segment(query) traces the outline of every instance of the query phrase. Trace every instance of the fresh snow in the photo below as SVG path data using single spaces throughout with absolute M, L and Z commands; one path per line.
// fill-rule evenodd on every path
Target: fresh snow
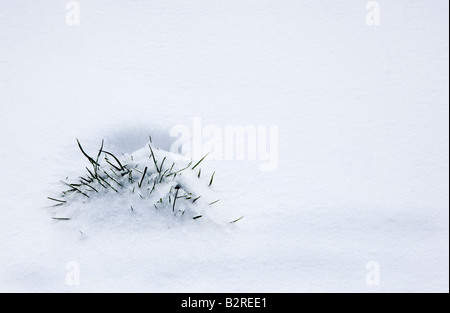
M 189 1 L 158 1 L 80 0 L 80 26 L 66 24 L 66 1 L 4 0 L 0 10 L 0 160 L 2 165 L 0 185 L 0 292 L 449 292 L 449 183 L 448 1 L 380 1 L 380 26 L 366 25 L 366 1 L 271 1 L 267 0 Z M 109 193 L 87 200 L 81 198 L 66 206 L 53 207 L 48 197 L 56 197 L 64 188 L 60 181 L 85 175 L 89 163 L 77 146 L 76 137 L 90 154 L 95 154 L 103 138 L 111 153 L 128 156 L 147 149 L 148 135 L 163 154 L 177 138 L 170 137 L 170 129 L 177 124 L 191 127 L 195 117 L 200 117 L 204 125 L 278 125 L 278 168 L 274 171 L 260 171 L 258 161 L 203 160 L 204 181 L 191 182 L 212 198 L 222 199 L 201 218 L 194 220 L 147 209 L 140 200 L 131 211 L 129 199 Z M 76 264 L 79 269 L 79 285 L 66 280 Z M 371 284 L 372 264 L 379 265 L 379 284 Z M 214 170 L 216 174 L 212 188 L 203 189 Z M 66 214 L 73 219 L 66 221 L 51 219 Z M 228 223 L 241 216 L 245 218 L 235 223 Z

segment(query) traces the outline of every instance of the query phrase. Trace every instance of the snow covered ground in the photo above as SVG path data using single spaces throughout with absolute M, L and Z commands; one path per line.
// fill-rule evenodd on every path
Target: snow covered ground
M 0 292 L 9 292 L 357 292 L 449 292 L 449 140 L 448 43 L 449 5 L 447 1 L 378 1 L 380 25 L 367 25 L 366 15 L 374 13 L 366 1 L 180 0 L 162 1 L 79 0 L 79 25 L 68 26 L 66 1 L 3 0 L 0 5 L 0 159 L 2 167 L 0 185 Z M 232 224 L 201 219 L 187 222 L 160 217 L 151 220 L 131 210 L 118 211 L 117 202 L 104 200 L 96 213 L 70 221 L 51 220 L 54 210 L 48 198 L 63 190 L 59 180 L 82 175 L 89 164 L 77 148 L 76 137 L 94 154 L 102 139 L 114 153 L 131 153 L 145 146 L 150 133 L 156 145 L 167 151 L 176 138 L 169 137 L 173 125 L 192 126 L 197 117 L 204 123 L 224 129 L 228 125 L 278 125 L 278 167 L 273 171 L 261 171 L 258 161 L 205 160 L 202 170 L 216 173 L 213 188 L 221 200 L 215 208 L 228 220 L 244 215 L 244 219 Z M 80 282 L 69 279 L 77 271 Z

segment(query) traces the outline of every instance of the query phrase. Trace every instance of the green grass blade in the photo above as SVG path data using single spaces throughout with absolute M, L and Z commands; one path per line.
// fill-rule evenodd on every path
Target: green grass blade
M 84 156 L 87 158 L 92 165 L 94 169 L 95 174 L 97 174 L 97 167 L 99 166 L 97 162 L 86 153 L 82 147 L 78 139 L 76 139 L 79 147 Z M 94 176 L 95 178 L 97 177 L 95 176 Z M 103 147 L 103 144 L 102 145 Z
M 202 159 L 199 159 L 201 160 L 197 162 L 194 166 L 193 168 L 192 166 L 192 170 L 193 170 L 206 158 L 209 154 L 208 152 Z
M 70 184 L 66 183 L 62 181 L 60 181 L 64 184 L 72 188 L 73 189 L 74 189 L 81 194 L 88 198 L 90 198 L 88 194 L 87 196 L 87 194 L 83 192 L 79 189 Z
M 83 177 L 80 177 L 81 180 L 89 184 L 90 183 L 94 182 L 93 181 L 92 179 L 87 179 Z
M 124 186 L 112 177 L 105 171 L 103 169 L 104 174 L 106 174 L 108 178 L 109 178 L 121 187 L 122 187 Z
M 191 160 L 188 165 L 184 168 L 183 168 L 180 170 L 179 170 L 174 173 L 167 175 L 169 176 L 173 174 L 175 175 L 187 169 L 192 165 L 193 161 Z
M 215 173 L 214 171 L 211 177 L 211 179 L 209 185 L 210 187 L 212 185 Z
M 140 189 L 142 185 L 142 184 L 148 169 L 149 168 L 145 167 L 143 175 L 139 184 L 138 185 Z
M 159 180 L 159 184 L 160 183 L 162 182 L 164 178 L 166 173 L 168 173 L 166 172 L 170 170 L 168 169 L 166 169 L 161 176 Z
M 120 171 L 122 170 L 110 162 L 108 158 L 106 157 L 105 156 L 105 161 L 115 169 L 118 171 Z
M 84 156 L 92 163 L 96 162 L 83 150 L 83 149 L 78 139 L 76 139 L 79 147 Z
M 93 187 L 87 183 L 83 182 L 82 183 L 82 184 L 90 188 L 97 193 L 98 193 L 98 190 Z
M 151 146 L 151 144 L 147 145 L 149 146 L 151 152 L 151 156 L 155 165 L 155 167 L 158 173 L 160 174 L 160 169 L 157 164 L 157 162 L 155 158 L 153 150 Z
M 164 162 L 165 162 L 166 158 L 167 157 L 164 157 L 161 163 L 160 168 L 160 173 L 162 171 Z
M 113 187 L 112 186 L 112 185 L 108 183 L 105 179 L 100 176 L 97 177 L 104 182 L 106 184 L 117 193 L 120 193 Z
M 229 223 L 235 223 L 244 218 L 244 216 L 241 217 Z
M 67 203 L 67 201 L 55 199 L 50 197 L 47 197 L 47 199 L 61 203 Z
M 114 159 L 118 164 L 120 166 L 120 170 L 123 171 L 124 169 L 124 167 L 119 160 L 115 155 L 109 152 L 105 151 L 102 152 L 108 155 L 109 155 L 114 158 Z
M 176 192 L 174 197 L 173 206 L 173 213 L 175 209 L 175 206 L 176 202 L 179 189 L 180 188 L 176 188 Z
M 211 203 L 208 204 L 211 205 L 212 205 L 220 201 L 220 199 L 217 200 Z
M 99 159 L 103 149 L 104 144 L 104 140 L 102 140 L 101 148 L 100 149 L 98 153 L 97 158 L 95 164 L 96 162 L 96 167 L 95 171 L 97 175 L 98 169 L 100 166 L 98 162 L 99 162 Z

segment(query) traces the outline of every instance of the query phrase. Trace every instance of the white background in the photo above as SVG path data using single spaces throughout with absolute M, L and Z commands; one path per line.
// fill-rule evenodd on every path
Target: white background
M 2 0 L 0 8 L 0 292 L 148 291 L 153 292 L 420 292 L 448 292 L 449 247 L 448 110 L 448 1 L 380 1 L 381 26 L 366 25 L 366 1 L 301 0 L 297 1 L 239 0 L 154 1 L 80 0 L 80 26 L 67 26 L 65 1 Z M 169 130 L 175 124 L 191 125 L 193 116 L 201 117 L 205 125 L 272 124 L 279 126 L 279 168 L 274 172 L 260 172 L 256 161 L 209 161 L 206 166 L 216 171 L 215 188 L 222 200 L 219 209 L 246 217 L 237 224 L 222 226 L 202 222 L 168 228 L 164 223 L 140 223 L 135 227 L 105 220 L 87 220 L 82 234 L 69 225 L 51 220 L 48 197 L 62 190 L 58 180 L 82 174 L 86 161 L 78 150 L 75 138 L 82 140 L 91 152 L 102 140 L 117 153 L 130 153 L 145 145 L 149 132 L 163 149 L 170 146 Z M 80 265 L 80 286 L 66 285 L 66 263 L 73 261 Z M 366 285 L 366 263 L 372 261 L 380 264 L 380 285 Z M 108 213 L 108 206 L 98 208 Z

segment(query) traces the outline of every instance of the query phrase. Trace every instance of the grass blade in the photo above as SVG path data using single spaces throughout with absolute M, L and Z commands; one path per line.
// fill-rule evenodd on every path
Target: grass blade
M 244 216 L 241 217 L 229 223 L 234 223 L 244 218 Z
M 96 178 L 90 170 L 86 167 L 86 169 L 91 177 L 92 177 L 93 180 L 97 179 Z
M 83 182 L 82 183 L 82 184 L 90 188 L 97 193 L 98 193 L 98 190 L 93 187 L 87 183 Z
M 191 166 L 193 162 L 192 160 L 191 160 L 188 165 L 184 168 L 168 175 L 166 176 L 171 176 L 172 174 L 175 175 L 185 170 Z
M 155 167 L 158 173 L 160 174 L 160 169 L 158 167 L 157 162 L 154 155 L 153 149 L 152 148 L 150 143 L 149 146 L 151 152 L 151 156 L 155 165 Z
M 162 171 L 163 165 L 166 159 L 166 157 L 164 157 L 161 163 L 160 168 L 160 173 Z
M 97 175 L 98 169 L 100 167 L 98 162 L 103 149 L 104 144 L 104 140 L 102 140 L 102 142 L 101 147 L 97 156 L 96 163 L 95 161 L 96 165 L 95 172 Z
M 176 192 L 174 197 L 173 206 L 173 211 L 174 213 L 176 201 L 179 189 L 180 188 L 176 188 Z
M 120 166 L 120 170 L 122 171 L 124 170 L 124 166 L 121 163 L 116 156 L 109 152 L 105 151 L 102 152 L 104 153 L 108 155 L 109 155 L 114 158 L 114 159 L 118 164 Z
M 47 197 L 47 199 L 61 203 L 67 203 L 67 201 L 55 199 L 50 197 Z
M 72 185 L 64 182 L 62 181 L 60 181 L 64 184 L 70 187 L 86 197 L 89 198 L 89 195 L 88 195 Z
M 80 177 L 81 180 L 87 183 L 91 183 L 94 181 L 91 179 L 87 179 L 83 177 Z
M 150 189 L 150 194 L 153 192 L 156 186 L 157 181 L 155 180 L 153 184 L 153 186 L 151 190 Z
M 83 149 L 78 139 L 76 139 L 79 147 L 84 156 L 87 158 L 92 165 L 94 169 L 95 174 L 97 175 L 97 167 L 99 166 L 97 162 L 86 153 Z M 103 146 L 103 140 L 102 142 L 102 148 Z M 96 178 L 97 178 L 97 176 L 93 176 Z
M 194 166 L 193 168 L 192 166 L 192 170 L 193 170 L 206 158 L 209 154 L 208 152 L 202 159 L 199 159 L 201 160 L 197 162 Z
M 83 149 L 78 139 L 76 139 L 79 147 L 84 156 L 92 163 L 96 162 L 83 150 Z
M 97 177 L 100 179 L 105 183 L 112 189 L 117 193 L 119 193 L 115 188 L 110 185 L 112 184 L 110 184 L 104 179 L 100 176 Z M 105 186 L 104 188 L 106 188 Z
M 161 183 L 163 179 L 164 178 L 166 173 L 170 170 L 168 169 L 166 169 L 163 173 L 160 178 L 159 183 Z
M 140 189 L 142 185 L 142 184 L 148 169 L 149 168 L 145 167 L 143 175 L 139 184 L 138 185 Z
M 118 171 L 120 171 L 122 170 L 110 162 L 108 158 L 106 157 L 105 156 L 105 161 L 114 168 Z
M 124 186 L 112 177 L 105 171 L 103 169 L 103 171 L 107 176 L 109 178 L 121 187 L 122 187 Z
M 212 185 L 215 173 L 216 172 L 213 172 L 209 185 L 210 187 Z
M 217 200 L 211 203 L 208 204 L 211 205 L 212 205 L 220 201 L 220 199 Z

